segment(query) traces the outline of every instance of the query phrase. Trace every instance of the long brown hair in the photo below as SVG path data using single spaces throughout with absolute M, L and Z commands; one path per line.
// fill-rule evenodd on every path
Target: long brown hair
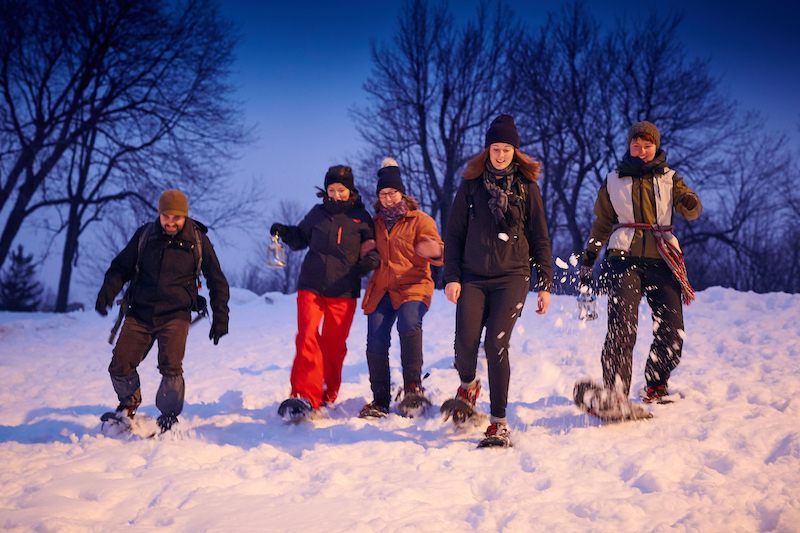
M 402 192 L 402 198 L 406 200 L 409 210 L 412 211 L 418 209 L 418 203 L 415 197 L 408 196 Z M 374 202 L 373 207 L 376 214 L 379 213 L 382 205 L 379 199 Z
M 515 147 L 514 150 L 514 156 L 512 162 L 517 164 L 519 172 L 529 180 L 533 182 L 537 182 L 539 178 L 541 163 L 528 156 Z M 475 179 L 483 175 L 486 163 L 489 159 L 489 146 L 468 162 L 462 174 L 464 178 L 468 180 Z

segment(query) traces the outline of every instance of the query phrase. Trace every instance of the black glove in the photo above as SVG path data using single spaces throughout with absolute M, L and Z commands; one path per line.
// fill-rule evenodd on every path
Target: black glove
M 112 307 L 113 301 L 113 297 L 109 297 L 105 291 L 101 290 L 98 294 L 96 302 L 95 308 L 98 313 L 103 316 L 108 316 L 108 309 Z
M 270 229 L 270 235 L 275 235 L 277 234 L 280 238 L 281 237 L 286 234 L 288 228 L 284 225 L 277 223 L 272 224 L 272 225 Z
M 228 327 L 227 323 L 223 324 L 217 321 L 217 318 L 213 319 L 211 328 L 209 334 L 209 339 L 214 341 L 214 346 L 218 344 L 220 338 L 228 333 Z
M 593 278 L 592 267 L 587 265 L 581 265 L 580 269 L 579 277 L 581 286 L 591 287 L 593 283 Z
M 689 210 L 692 210 L 696 208 L 698 204 L 698 199 L 696 195 L 692 193 L 685 193 L 680 197 L 679 202 L 685 207 Z

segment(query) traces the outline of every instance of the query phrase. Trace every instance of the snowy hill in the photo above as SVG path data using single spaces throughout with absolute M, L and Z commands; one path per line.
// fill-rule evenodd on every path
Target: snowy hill
M 277 406 L 288 394 L 296 321 L 295 297 L 270 293 L 271 304 L 251 293 L 234 289 L 231 305 L 231 333 L 214 346 L 208 339 L 209 322 L 192 327 L 184 366 L 188 397 L 178 436 L 133 442 L 103 437 L 97 417 L 117 404 L 107 372 L 112 347 L 106 342 L 113 319 L 86 311 L 66 315 L 0 313 L 0 528 L 11 531 L 68 532 L 110 531 L 433 532 L 635 532 L 690 531 L 705 532 L 798 531 L 800 522 L 800 295 L 759 295 L 715 288 L 698 293 L 697 301 L 685 309 L 687 329 L 683 361 L 670 383 L 686 397 L 673 405 L 648 406 L 655 419 L 604 427 L 578 412 L 571 403 L 572 385 L 581 376 L 601 377 L 599 355 L 605 332 L 604 299 L 601 320 L 586 324 L 577 320 L 575 298 L 555 295 L 548 315 L 535 315 L 532 296 L 512 338 L 509 418 L 516 446 L 511 449 L 475 449 L 482 429 L 460 434 L 436 417 L 408 420 L 395 414 L 375 422 L 354 417 L 370 396 L 365 356 L 366 319 L 359 311 L 352 329 L 338 407 L 317 423 L 286 426 L 276 415 Z M 454 308 L 438 290 L 424 324 L 426 389 L 437 406 L 454 394 L 459 381 L 453 365 Z M 643 302 L 634 367 L 634 389 L 641 387 L 644 360 L 652 337 L 649 310 Z M 159 380 L 154 352 L 142 363 L 143 412 L 155 416 L 154 396 Z M 394 382 L 401 382 L 396 332 L 391 353 Z M 486 390 L 477 407 L 488 410 Z M 486 384 L 484 362 L 478 372 Z

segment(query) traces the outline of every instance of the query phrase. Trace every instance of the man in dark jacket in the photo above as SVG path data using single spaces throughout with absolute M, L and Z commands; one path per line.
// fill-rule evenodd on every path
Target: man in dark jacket
M 203 310 L 206 302 L 197 293 L 200 271 L 206 277 L 210 294 L 213 319 L 209 337 L 216 344 L 228 331 L 228 313 L 229 287 L 204 226 L 188 217 L 188 200 L 182 192 L 168 189 L 159 199 L 159 219 L 138 229 L 129 243 L 112 262 L 97 297 L 96 310 L 104 316 L 125 283 L 132 281 L 126 296 L 128 309 L 109 368 L 112 383 L 119 399 L 116 416 L 120 421 L 124 417 L 132 418 L 141 401 L 140 383 L 137 368 L 154 343 L 158 341 L 158 366 L 162 379 L 156 398 L 156 405 L 162 413 L 157 420 L 162 432 L 169 430 L 176 422 L 183 407 L 185 386 L 182 365 L 191 318 L 191 310 Z

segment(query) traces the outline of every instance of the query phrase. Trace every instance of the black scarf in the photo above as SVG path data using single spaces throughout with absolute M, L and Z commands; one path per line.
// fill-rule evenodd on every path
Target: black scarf
M 666 160 L 666 154 L 663 150 L 659 150 L 654 159 L 646 163 L 637 157 L 632 157 L 628 150 L 619 163 L 617 167 L 620 176 L 630 176 L 638 178 L 657 173 L 662 175 L 667 165 Z

